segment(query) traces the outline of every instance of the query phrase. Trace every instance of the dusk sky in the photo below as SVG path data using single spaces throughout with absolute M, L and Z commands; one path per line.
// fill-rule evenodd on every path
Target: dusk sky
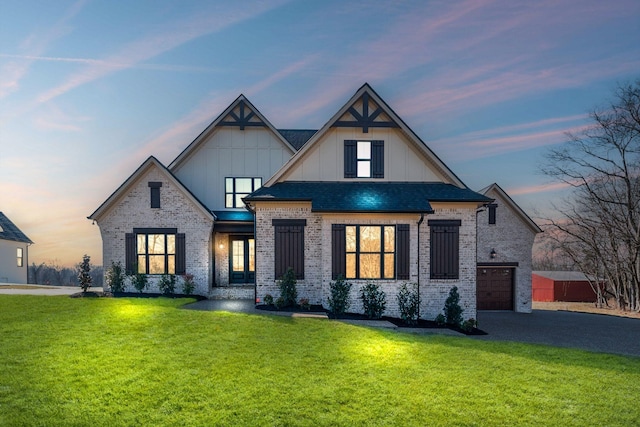
M 538 172 L 544 151 L 566 140 L 566 131 L 577 132 L 588 123 L 587 112 L 609 100 L 616 85 L 640 78 L 640 0 L 466 1 L 330 1 L 179 1 L 149 0 L 115 1 L 96 0 L 64 1 L 0 0 L 0 209 L 36 243 L 29 250 L 29 263 L 47 261 L 72 266 L 87 252 L 95 264 L 102 264 L 100 229 L 86 218 L 151 154 L 167 165 L 240 94 L 244 94 L 277 129 L 319 129 L 365 82 L 369 84 L 470 188 L 478 190 L 496 181 L 534 218 L 565 192 Z

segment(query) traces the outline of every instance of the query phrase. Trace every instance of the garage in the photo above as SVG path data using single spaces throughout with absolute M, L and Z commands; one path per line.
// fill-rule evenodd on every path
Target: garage
M 477 272 L 476 292 L 477 294 L 477 310 L 513 310 L 513 302 L 514 298 L 513 291 L 513 285 L 514 269 L 505 267 L 478 267 Z

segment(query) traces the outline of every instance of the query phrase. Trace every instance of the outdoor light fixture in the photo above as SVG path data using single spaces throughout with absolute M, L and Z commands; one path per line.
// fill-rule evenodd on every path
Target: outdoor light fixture
M 490 255 L 491 259 L 495 259 L 497 254 L 495 250 L 496 249 L 492 249 L 490 253 Z
M 222 243 L 219 244 L 219 249 L 222 249 L 220 250 L 224 249 L 224 244 Z

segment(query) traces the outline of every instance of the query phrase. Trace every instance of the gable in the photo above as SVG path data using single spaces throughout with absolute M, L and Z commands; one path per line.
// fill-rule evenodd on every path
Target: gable
M 33 242 L 7 217 L 0 211 L 0 240 L 5 240 L 32 244 Z
M 211 210 L 225 210 L 225 178 L 261 178 L 263 183 L 274 174 L 295 152 L 294 148 L 244 96 L 240 96 L 185 149 L 171 164 L 169 168 L 191 192 Z
M 500 209 L 508 209 L 510 213 L 519 219 L 522 224 L 530 229 L 534 233 L 538 233 L 542 232 L 539 226 L 528 216 L 498 184 L 495 183 L 479 191 L 482 194 L 495 200 L 497 206 L 496 211 L 496 215 L 500 215 Z
M 277 182 L 290 181 L 342 181 L 350 178 L 345 178 L 345 154 L 344 141 L 384 141 L 384 177 L 370 180 L 414 182 L 422 181 L 447 183 L 466 188 L 462 182 L 395 113 L 373 90 L 369 85 L 365 84 L 356 93 L 289 161 L 265 185 L 269 186 Z

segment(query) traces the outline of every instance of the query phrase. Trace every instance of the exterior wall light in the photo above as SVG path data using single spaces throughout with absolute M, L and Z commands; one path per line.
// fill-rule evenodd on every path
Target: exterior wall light
M 491 259 L 495 259 L 497 255 L 496 251 L 494 250 L 496 249 L 492 249 L 490 253 L 490 257 Z

